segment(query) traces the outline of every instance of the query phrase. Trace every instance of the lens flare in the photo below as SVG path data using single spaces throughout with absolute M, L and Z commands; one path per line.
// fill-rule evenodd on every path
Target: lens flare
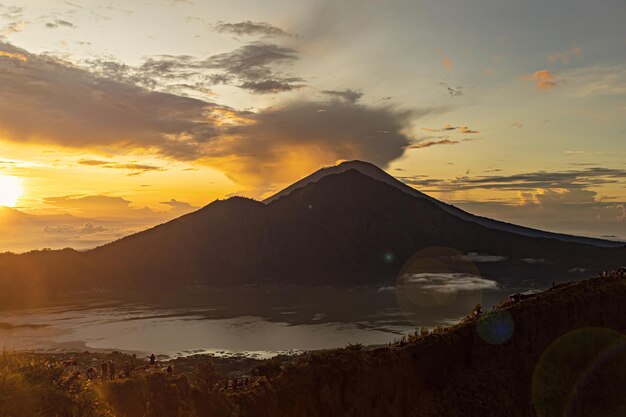
M 4 175 L 0 175 L 0 206 L 7 206 L 11 207 L 15 206 L 18 200 L 23 194 L 23 188 L 21 180 L 17 177 Z
M 555 416 L 576 417 L 615 416 L 622 415 L 626 407 L 626 386 L 623 382 L 626 374 L 626 337 L 623 333 L 607 328 L 590 327 L 576 330 L 565 334 L 551 344 L 542 355 L 536 365 L 532 382 L 532 398 L 538 417 L 550 417 Z
M 476 325 L 479 336 L 485 342 L 492 345 L 500 345 L 508 341 L 514 333 L 515 325 L 513 318 L 507 311 L 500 310 L 488 313 L 479 318 Z
M 407 319 L 419 327 L 432 325 L 435 317 L 448 317 L 453 322 L 469 314 L 474 306 L 482 302 L 484 291 L 497 288 L 497 283 L 481 277 L 478 268 L 461 252 L 455 249 L 446 247 L 431 247 L 418 252 L 407 261 L 401 270 L 396 283 L 396 295 L 398 306 Z

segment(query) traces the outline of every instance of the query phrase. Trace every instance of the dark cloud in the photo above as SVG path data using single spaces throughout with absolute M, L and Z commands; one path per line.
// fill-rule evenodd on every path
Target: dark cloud
M 76 26 L 72 23 L 66 20 L 58 19 L 55 20 L 50 22 L 46 22 L 45 26 L 52 29 L 55 28 L 63 27 L 72 28 L 76 28 Z
M 418 149 L 425 148 L 438 145 L 454 145 L 459 143 L 459 141 L 447 139 L 443 139 L 441 140 L 430 140 L 413 143 L 411 145 L 407 146 L 407 149 Z
M 89 69 L 104 77 L 122 82 L 128 82 L 152 89 L 159 88 L 168 92 L 183 93 L 187 91 L 201 92 L 203 96 L 213 95 L 210 85 L 225 84 L 234 85 L 256 94 L 280 93 L 304 87 L 304 79 L 277 70 L 280 66 L 290 65 L 300 58 L 295 49 L 284 47 L 269 43 L 252 42 L 230 52 L 214 55 L 202 60 L 188 55 L 161 55 L 148 58 L 139 67 L 132 67 L 122 63 L 105 59 L 93 59 L 85 62 Z
M 290 36 L 289 33 L 277 27 L 266 22 L 255 22 L 248 20 L 243 22 L 233 23 L 218 22 L 215 26 L 215 31 L 222 33 L 230 33 L 241 36 L 245 35 L 250 36 L 260 35 L 263 36 Z
M 207 68 L 222 71 L 219 78 L 215 78 L 214 81 L 220 80 L 226 83 L 234 81 L 241 87 L 257 94 L 281 92 L 301 88 L 304 80 L 298 77 L 283 74 L 275 70 L 275 65 L 283 65 L 292 63 L 299 58 L 296 50 L 268 43 L 255 42 L 243 46 L 231 52 L 211 56 L 204 63 Z
M 202 148 L 213 140 L 219 133 L 218 123 L 231 114 L 231 109 L 201 100 L 148 90 L 131 84 L 100 77 L 52 57 L 31 54 L 5 43 L 0 43 L 0 51 L 20 58 L 0 59 L 0 83 L 3 87 L 0 91 L 0 134 L 9 141 L 49 143 L 73 147 L 115 147 L 121 149 L 138 149 L 182 160 L 197 160 L 202 154 Z M 37 123 L 32 123 L 32 114 L 37 114 Z
M 357 91 L 350 89 L 343 90 L 326 90 L 322 91 L 322 93 L 329 96 L 338 98 L 352 103 L 356 103 L 363 95 L 362 91 Z
M 295 179 L 321 166 L 331 164 L 340 159 L 364 159 L 383 166 L 402 155 L 412 140 L 404 133 L 410 129 L 412 120 L 426 112 L 402 111 L 389 106 L 369 106 L 346 100 L 318 100 L 282 102 L 280 106 L 261 110 L 256 113 L 236 110 L 207 101 L 150 90 L 127 79 L 127 67 L 111 65 L 106 73 L 94 73 L 49 56 L 34 55 L 5 43 L 0 43 L 0 50 L 9 56 L 0 59 L 0 135 L 6 140 L 18 142 L 48 143 L 67 147 L 123 153 L 136 152 L 156 154 L 167 158 L 204 164 L 222 169 L 225 174 L 245 185 L 260 186 L 275 182 L 284 183 Z M 259 83 L 267 82 L 266 77 L 276 75 L 267 67 L 273 63 L 295 60 L 294 51 L 264 44 L 243 47 L 234 54 L 217 55 L 208 60 L 214 68 L 222 68 L 226 77 L 237 77 Z M 188 68 L 194 69 L 197 63 L 190 57 L 171 57 L 160 63 L 150 62 L 153 71 L 164 70 L 164 76 Z M 125 169 L 135 173 L 160 170 L 157 166 L 142 164 L 124 164 L 95 159 L 79 161 L 83 165 L 114 169 Z M 57 204 L 78 204 L 83 201 L 62 199 L 47 202 Z M 37 114 L 37 123 L 32 123 L 32 114 Z
M 462 89 L 463 91 L 463 86 L 452 87 L 446 83 L 441 81 L 440 85 L 443 86 L 451 97 L 458 96 L 462 96 L 463 94 Z
M 411 140 L 403 133 L 409 128 L 412 118 L 420 116 L 419 112 L 401 111 L 388 107 L 372 107 L 336 100 L 328 102 L 291 102 L 282 107 L 272 108 L 250 115 L 249 123 L 231 128 L 227 136 L 211 154 L 212 163 L 220 167 L 235 181 L 254 184 L 260 186 L 275 183 L 283 183 L 300 177 L 322 166 L 332 164 L 339 160 L 360 159 L 370 161 L 382 167 L 402 155 Z

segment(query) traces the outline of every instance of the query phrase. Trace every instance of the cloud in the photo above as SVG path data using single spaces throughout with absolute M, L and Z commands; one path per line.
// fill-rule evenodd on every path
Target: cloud
M 206 67 L 223 71 L 217 77 L 213 77 L 213 81 L 217 83 L 226 83 L 236 80 L 241 88 L 246 89 L 258 94 L 271 93 L 294 90 L 302 87 L 304 82 L 301 78 L 283 74 L 276 71 L 273 67 L 278 64 L 283 65 L 292 63 L 298 59 L 298 53 L 294 49 L 267 43 L 255 42 L 243 46 L 231 52 L 211 56 L 205 62 Z
M 289 33 L 281 29 L 266 22 L 256 22 L 247 20 L 236 23 L 232 23 L 218 22 L 215 26 L 215 30 L 220 33 L 231 33 L 240 36 L 246 35 L 251 36 L 259 35 L 266 36 L 291 36 Z
M 154 171 L 164 171 L 165 168 L 157 166 L 145 164 L 129 163 L 118 163 L 106 161 L 98 160 L 86 160 L 82 159 L 78 161 L 79 164 L 89 166 L 96 166 L 104 168 L 113 169 L 118 169 L 131 171 L 130 175 L 138 175 L 145 172 Z
M 507 257 L 503 256 L 484 254 L 480 254 L 475 252 L 471 252 L 466 255 L 459 256 L 460 260 L 476 263 L 495 263 L 504 261 L 508 259 Z
M 72 23 L 66 20 L 58 19 L 55 20 L 50 22 L 45 23 L 46 28 L 54 29 L 55 28 L 63 27 L 72 28 L 76 28 L 76 26 Z
M 436 186 L 436 191 L 447 191 L 481 189 L 496 189 L 510 191 L 524 191 L 540 189 L 579 189 L 606 184 L 618 184 L 623 183 L 626 176 L 626 170 L 600 167 L 592 167 L 581 170 L 547 171 L 540 171 L 509 175 L 466 177 L 457 178 L 452 180 L 438 180 L 429 184 Z M 411 178 L 404 178 L 409 183 L 413 182 Z
M 480 133 L 479 131 L 475 130 L 472 129 L 467 126 L 454 126 L 450 124 L 445 124 L 441 129 L 431 128 L 422 128 L 420 129 L 425 131 L 432 132 L 443 132 L 458 131 L 459 133 L 466 134 L 473 134 Z
M 575 97 L 609 96 L 626 95 L 626 65 L 617 65 L 607 66 L 596 65 L 577 69 L 566 73 L 568 81 L 568 87 Z
M 554 73 L 546 69 L 542 70 L 538 70 L 531 74 L 522 75 L 521 79 L 526 80 L 530 80 L 534 82 L 536 88 L 543 90 L 548 90 L 559 86 L 561 82 L 557 79 Z
M 126 199 L 121 197 L 101 195 L 70 195 L 66 196 L 44 197 L 43 202 L 67 211 L 74 214 L 83 215 L 88 215 L 96 217 L 130 217 L 154 216 L 155 212 L 148 208 L 136 208 L 131 206 L 132 202 Z
M 590 167 L 582 169 L 552 172 L 540 171 L 509 175 L 473 176 L 466 175 L 452 179 L 444 179 L 421 176 L 401 177 L 401 181 L 430 193 L 443 193 L 443 198 L 458 191 L 477 190 L 490 190 L 491 199 L 479 201 L 458 200 L 446 201 L 472 213 L 530 227 L 573 234 L 599 237 L 605 234 L 612 234 L 626 241 L 626 213 L 624 209 L 626 202 L 601 196 L 591 188 L 603 185 L 611 185 L 612 189 L 626 186 L 626 170 L 600 167 Z M 511 191 L 517 192 L 517 199 L 513 199 L 509 196 Z M 498 198 L 497 191 L 507 192 Z
M 548 56 L 548 61 L 551 63 L 556 63 L 560 62 L 564 64 L 569 65 L 570 64 L 570 60 L 574 58 L 578 58 L 582 56 L 582 49 L 578 47 L 573 47 L 568 50 L 557 52 Z
M 99 225 L 97 226 L 91 223 L 86 223 L 79 227 L 68 225 L 44 226 L 44 232 L 50 234 L 65 234 L 88 235 L 95 234 L 105 232 L 110 230 L 103 226 Z
M 333 164 L 337 160 L 360 159 L 370 161 L 383 167 L 393 160 L 401 156 L 411 140 L 404 132 L 409 128 L 412 119 L 427 112 L 401 111 L 388 106 L 374 107 L 338 100 L 328 101 L 292 101 L 281 107 L 270 108 L 250 115 L 246 124 L 231 127 L 225 136 L 209 155 L 210 163 L 221 169 L 231 178 L 237 182 L 261 186 L 274 183 L 283 183 L 300 177 L 322 166 Z
M 522 262 L 529 264 L 546 264 L 547 262 L 545 259 L 541 258 L 524 258 L 523 257 Z
M 439 84 L 446 88 L 448 92 L 451 97 L 457 96 L 461 96 L 463 95 L 462 91 L 463 87 L 462 86 L 458 86 L 454 88 L 450 86 L 446 83 L 444 81 Z
M 304 79 L 281 72 L 278 67 L 290 65 L 299 59 L 299 53 L 294 49 L 264 42 L 252 42 L 229 52 L 218 54 L 201 59 L 188 55 L 164 55 L 149 57 L 140 65 L 135 67 L 107 59 L 91 59 L 84 63 L 92 71 L 104 77 L 121 82 L 131 83 L 152 89 L 157 88 L 172 93 L 180 93 L 191 92 L 200 93 L 203 98 L 214 95 L 209 86 L 223 84 L 233 85 L 257 94 L 266 94 L 283 92 L 298 89 L 304 86 Z
M 511 124 L 510 127 L 522 128 L 523 126 L 524 125 L 520 122 L 515 122 Z
M 199 207 L 196 207 L 187 202 L 181 201 L 179 201 L 175 199 L 170 199 L 172 200 L 160 202 L 160 204 L 166 205 L 170 207 L 172 210 L 176 210 L 191 211 L 196 209 Z
M 459 128 L 458 126 L 458 131 L 463 134 L 473 134 L 480 133 L 479 131 L 470 129 L 469 127 L 465 126 L 460 126 Z
M 411 145 L 407 146 L 407 149 L 420 149 L 438 145 L 454 145 L 459 143 L 459 141 L 446 139 L 442 139 L 443 140 L 420 141 L 422 142 L 412 143 Z
M 18 54 L 26 57 L 26 61 L 0 59 L 0 84 L 4 86 L 0 91 L 0 135 L 11 141 L 46 143 L 79 148 L 97 148 L 102 147 L 142 151 L 182 160 L 196 160 L 202 155 L 202 148 L 211 142 L 218 134 L 218 126 L 235 113 L 231 109 L 200 100 L 152 91 L 130 84 L 102 78 L 52 57 L 31 54 L 5 43 L 0 43 L 0 50 L 10 54 Z M 32 114 L 37 114 L 37 123 L 32 123 Z
M 22 62 L 26 62 L 27 60 L 26 56 L 20 53 L 13 53 L 0 50 L 0 58 L 5 58 L 17 60 Z
M 449 72 L 453 71 L 454 67 L 454 65 L 452 61 L 449 57 L 445 56 L 444 55 L 441 59 L 441 63 L 445 70 Z
M 358 93 L 351 90 L 336 90 L 345 98 L 341 100 L 308 100 L 300 98 L 254 112 L 240 111 L 208 101 L 151 90 L 127 78 L 135 74 L 122 66 L 112 65 L 106 75 L 101 72 L 94 73 L 53 57 L 33 54 L 1 42 L 0 50 L 26 57 L 25 62 L 0 58 L 0 136 L 6 140 L 21 143 L 39 143 L 128 155 L 134 152 L 201 164 L 220 169 L 228 176 L 244 185 L 257 187 L 276 182 L 284 183 L 340 159 L 363 159 L 384 166 L 404 153 L 411 140 L 407 134 L 413 120 L 429 111 L 399 110 L 389 105 L 373 106 L 351 101 Z M 217 55 L 209 59 L 213 67 L 222 69 L 226 76 L 262 82 L 265 77 L 275 75 L 267 66 L 273 63 L 295 59 L 294 51 L 261 43 L 238 49 L 236 54 Z M 187 69 L 192 70 L 199 64 L 192 58 L 173 57 L 170 61 L 150 62 L 154 72 L 161 71 L 165 77 Z M 145 164 L 125 164 L 96 159 L 78 161 L 82 165 L 113 169 L 124 169 L 136 172 L 157 171 L 164 168 Z M 32 114 L 37 114 L 37 123 L 32 123 Z
M 26 22 L 23 18 L 22 14 L 23 10 L 21 7 L 15 6 L 5 6 L 0 3 L 0 21 L 5 21 L 4 25 L 0 27 L 0 40 L 9 36 L 15 33 L 23 31 L 26 26 Z
M 357 91 L 350 89 L 346 89 L 344 90 L 326 90 L 322 91 L 322 93 L 331 97 L 335 97 L 346 101 L 352 103 L 356 103 L 363 95 L 362 91 Z
M 489 280 L 476 275 L 461 273 L 417 273 L 402 277 L 406 285 L 414 286 L 426 291 L 445 293 L 464 291 L 493 290 L 498 289 L 498 282 Z

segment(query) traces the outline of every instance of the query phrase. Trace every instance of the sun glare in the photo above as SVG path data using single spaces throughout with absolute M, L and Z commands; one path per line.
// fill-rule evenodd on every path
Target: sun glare
M 0 206 L 7 206 L 12 207 L 16 205 L 17 201 L 21 196 L 23 192 L 23 187 L 20 178 L 11 176 L 0 175 Z

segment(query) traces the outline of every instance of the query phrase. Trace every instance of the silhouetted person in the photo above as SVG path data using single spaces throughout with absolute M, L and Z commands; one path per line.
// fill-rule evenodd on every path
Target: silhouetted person
M 131 371 L 131 366 L 130 362 L 125 362 L 124 369 L 124 376 L 126 377 L 130 377 L 131 375 L 132 369 Z
M 154 354 L 151 354 L 150 357 L 150 365 L 154 366 L 156 362 L 156 358 Z
M 482 316 L 482 308 L 480 304 L 477 304 L 474 308 L 472 312 L 474 318 L 480 317 L 481 314 Z
M 108 372 L 108 364 L 107 362 L 103 362 L 101 365 L 102 378 L 105 379 L 107 378 Z
M 168 365 L 166 369 L 166 371 L 168 374 L 172 374 L 173 373 L 173 369 L 171 365 Z
M 109 370 L 110 378 L 112 381 L 115 377 L 116 367 L 114 362 L 113 361 L 109 361 L 109 366 L 108 364 Z
M 96 373 L 96 369 L 92 367 L 91 367 L 87 369 L 86 374 L 86 375 L 89 380 L 93 380 L 97 376 Z

